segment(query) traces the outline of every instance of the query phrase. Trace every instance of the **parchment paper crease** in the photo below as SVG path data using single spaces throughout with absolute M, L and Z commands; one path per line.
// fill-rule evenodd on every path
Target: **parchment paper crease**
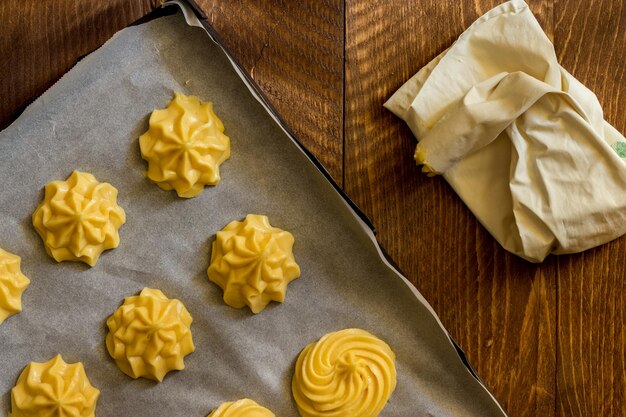
M 284 417 L 297 416 L 290 392 L 293 365 L 301 349 L 327 332 L 349 327 L 363 327 L 387 341 L 397 354 L 398 387 L 381 416 L 500 416 L 504 414 L 488 392 L 467 371 L 430 308 L 382 259 L 372 237 L 310 160 L 295 146 L 244 85 L 219 47 L 213 44 L 202 29 L 188 26 L 180 13 L 123 30 L 71 70 L 0 135 L 0 246 L 23 257 L 23 271 L 32 281 L 23 298 L 24 311 L 0 325 L 0 408 L 6 416 L 10 406 L 10 390 L 27 362 L 47 360 L 59 352 L 69 362 L 82 361 L 93 384 L 102 391 L 97 410 L 97 417 L 130 416 L 205 416 L 222 402 L 248 396 Z M 158 188 L 144 177 L 145 164 L 140 157 L 137 137 L 146 130 L 149 113 L 171 99 L 174 90 L 212 101 L 232 142 L 232 157 L 221 166 L 222 183 L 187 201 Z M 303 276 L 290 284 L 285 303 L 272 305 L 259 315 L 225 306 L 220 289 L 207 280 L 210 244 L 216 231 L 234 219 L 241 219 L 248 213 L 268 214 L 272 224 L 291 231 L 296 239 L 294 252 Z M 77 263 L 56 263 L 48 257 L 29 219 L 48 181 L 66 178 L 73 169 L 87 171 L 119 188 L 119 203 L 127 213 L 127 222 L 121 229 L 121 245 L 105 253 L 93 269 Z M 145 286 L 161 289 L 168 297 L 182 300 L 193 317 L 192 332 L 197 351 L 186 358 L 186 370 L 169 374 L 163 383 L 131 379 L 119 371 L 105 350 L 105 321 L 127 296 L 134 295 Z

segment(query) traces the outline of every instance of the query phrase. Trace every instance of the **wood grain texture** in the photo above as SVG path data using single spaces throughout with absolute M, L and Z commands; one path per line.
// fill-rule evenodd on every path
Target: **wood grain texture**
M 501 2 L 497 1 L 471 1 L 443 2 L 434 0 L 346 1 L 345 190 L 373 220 L 379 232 L 378 239 L 407 276 L 431 303 L 452 335 L 466 352 L 470 361 L 503 406 L 513 416 L 554 416 L 555 405 L 556 293 L 556 261 L 553 257 L 540 266 L 532 265 L 505 252 L 477 221 L 442 178 L 428 178 L 421 174 L 412 157 L 415 140 L 405 124 L 383 108 L 382 104 L 399 86 L 430 60 L 446 48 L 480 15 Z M 552 3 L 535 1 L 530 5 L 550 36 L 552 32 Z
M 161 0 L 118 0 L 102 1 L 80 0 L 58 0 L 43 2 L 28 0 L 1 0 L 0 5 L 0 60 L 4 65 L 4 71 L 0 80 L 0 129 L 6 127 L 28 103 L 40 95 L 74 65 L 78 59 L 100 46 L 115 33 L 146 14 L 159 4 Z
M 557 327 L 558 331 L 557 416 L 626 416 L 626 284 L 626 239 L 623 237 L 607 245 L 578 255 L 558 258 Z M 626 38 L 626 0 L 601 0 L 591 2 L 588 7 L 581 8 L 580 2 L 575 0 L 555 0 L 555 33 L 557 54 L 563 66 L 595 93 L 603 107 L 606 119 L 622 132 L 626 132 Z
M 342 0 L 305 0 L 301 1 L 277 0 L 248 1 L 243 0 L 200 0 L 198 2 L 226 45 L 256 82 L 303 144 L 317 156 L 338 183 L 342 184 L 343 142 L 343 43 L 344 21 Z

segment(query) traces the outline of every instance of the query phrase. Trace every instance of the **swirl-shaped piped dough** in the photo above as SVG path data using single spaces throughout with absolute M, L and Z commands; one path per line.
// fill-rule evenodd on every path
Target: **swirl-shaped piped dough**
M 163 109 L 153 111 L 149 121 L 149 130 L 139 138 L 140 148 L 142 156 L 148 163 L 147 177 L 164 190 L 175 190 L 179 197 L 191 198 L 200 194 L 206 185 L 216 185 L 220 180 L 219 165 L 230 157 L 230 138 L 224 134 L 224 125 L 213 111 L 212 103 L 200 101 L 198 97 L 175 93 L 174 99 Z
M 21 295 L 31 281 L 21 272 L 21 258 L 0 248 L 0 324 L 2 324 L 7 317 L 22 311 Z
M 234 402 L 227 402 L 222 404 L 207 416 L 210 417 L 275 417 L 275 414 L 268 409 L 259 405 L 259 404 L 252 400 L 248 399 L 242 399 Z
M 395 355 L 387 344 L 375 336 L 361 329 L 346 329 L 325 335 L 318 342 L 307 345 L 298 358 L 292 383 L 292 392 L 298 409 L 302 417 L 374 417 L 378 415 L 395 389 L 396 383 Z
M 57 261 L 82 261 L 91 266 L 95 265 L 103 251 L 118 247 L 120 240 L 118 230 L 125 221 L 125 212 L 117 203 L 117 189 L 107 183 L 99 183 L 92 174 L 74 171 L 66 181 L 54 181 L 46 185 L 44 199 L 32 215 L 33 225 L 43 241 L 47 253 Z
M 271 301 L 284 302 L 288 283 L 300 276 L 300 270 L 295 261 L 292 250 L 294 239 L 292 234 L 279 228 L 271 226 L 266 216 L 249 214 L 243 222 L 234 221 L 218 232 L 212 247 L 211 261 L 208 271 L 209 279 L 219 285 L 224 291 L 224 301 L 232 307 L 241 308 L 248 304 L 253 313 L 260 313 Z
M 106 338 L 106 345 L 109 353 L 115 360 L 119 368 L 126 374 L 133 378 L 146 377 L 160 382 L 169 371 L 184 369 L 184 357 L 195 350 L 190 329 L 192 318 L 183 304 L 179 300 L 167 298 L 161 291 L 144 287 L 139 296 L 127 297 L 122 305 L 107 321 L 109 332 Z
M 11 402 L 12 410 L 8 417 L 94 417 L 96 405 L 100 392 L 90 384 L 82 363 L 68 364 L 58 355 L 45 363 L 30 362 L 21 373 L 15 386 L 11 392 Z

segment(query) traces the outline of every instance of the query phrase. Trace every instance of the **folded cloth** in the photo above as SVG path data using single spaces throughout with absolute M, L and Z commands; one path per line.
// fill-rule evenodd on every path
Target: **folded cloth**
M 558 64 L 554 48 L 526 4 L 520 0 L 513 0 L 494 8 L 471 25 L 452 46 L 429 63 L 407 82 L 385 103 L 385 107 L 407 122 L 419 142 L 415 152 L 416 160 L 429 175 L 442 174 L 480 221 L 505 249 L 532 262 L 540 262 L 549 254 L 575 253 L 606 243 L 626 233 L 626 139 L 604 120 L 601 107 L 595 95 Z

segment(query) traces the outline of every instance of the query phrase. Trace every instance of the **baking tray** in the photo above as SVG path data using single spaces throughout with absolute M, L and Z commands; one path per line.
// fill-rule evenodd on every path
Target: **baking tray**
M 505 413 L 475 376 L 424 298 L 389 262 L 376 242 L 370 222 L 343 193 L 316 159 L 299 143 L 233 57 L 228 53 L 200 10 L 194 3 L 172 2 L 182 11 L 122 30 L 100 49 L 86 57 L 0 134 L 0 174 L 4 180 L 0 200 L 0 247 L 23 256 L 23 270 L 32 281 L 23 298 L 24 311 L 0 325 L 0 409 L 7 414 L 10 407 L 10 390 L 23 367 L 31 360 L 41 362 L 60 352 L 68 362 L 82 361 L 93 384 L 102 391 L 97 416 L 129 415 L 140 416 L 205 415 L 222 402 L 248 396 L 271 408 L 278 416 L 297 416 L 289 388 L 295 360 L 301 348 L 328 332 L 349 327 L 362 327 L 385 339 L 397 353 L 398 387 L 380 416 L 501 416 Z M 159 189 L 144 178 L 145 165 L 140 157 L 136 138 L 146 130 L 150 110 L 163 106 L 176 90 L 213 101 L 232 141 L 232 158 L 222 166 L 222 183 L 187 201 Z M 268 214 L 272 223 L 296 235 L 295 255 L 303 276 L 290 284 L 285 304 L 274 304 L 259 315 L 225 306 L 220 289 L 205 278 L 213 234 L 230 221 L 252 213 Z M 52 180 L 66 178 L 73 169 L 85 170 L 116 186 L 128 220 L 121 230 L 121 247 L 104 254 L 94 269 L 75 263 L 56 263 L 47 256 L 29 218 L 42 196 L 43 185 Z M 197 351 L 186 358 L 187 370 L 170 374 L 162 384 L 128 378 L 118 370 L 104 348 L 105 320 L 127 296 L 134 295 L 145 286 L 160 288 L 168 297 L 182 299 L 194 318 L 192 329 Z

